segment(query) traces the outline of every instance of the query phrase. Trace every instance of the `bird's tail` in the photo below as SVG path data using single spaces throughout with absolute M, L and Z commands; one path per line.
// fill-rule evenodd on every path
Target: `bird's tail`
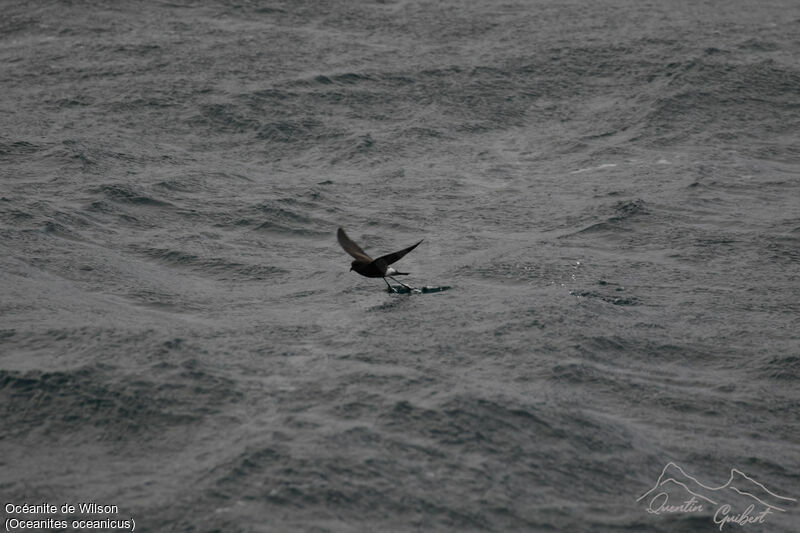
M 409 273 L 399 272 L 395 272 L 391 275 L 409 275 Z

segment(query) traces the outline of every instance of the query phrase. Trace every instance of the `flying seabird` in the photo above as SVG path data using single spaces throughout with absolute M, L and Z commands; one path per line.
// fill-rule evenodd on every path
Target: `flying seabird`
M 422 240 L 413 245 L 399 251 L 382 256 L 374 260 L 367 254 L 353 241 L 349 237 L 340 226 L 337 233 L 338 240 L 343 249 L 355 259 L 351 264 L 351 269 L 366 277 L 375 278 L 383 278 L 391 291 L 391 287 L 385 278 L 388 277 L 411 291 L 411 287 L 400 282 L 392 277 L 394 275 L 407 275 L 409 273 L 399 272 L 389 266 L 400 259 L 419 245 Z

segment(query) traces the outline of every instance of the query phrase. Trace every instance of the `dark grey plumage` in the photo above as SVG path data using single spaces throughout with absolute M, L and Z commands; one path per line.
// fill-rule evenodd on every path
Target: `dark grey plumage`
M 399 251 L 384 255 L 374 260 L 353 241 L 349 237 L 340 226 L 337 233 L 338 240 L 343 249 L 355 259 L 351 264 L 351 269 L 364 276 L 374 278 L 383 278 L 390 277 L 394 275 L 406 275 L 409 273 L 398 272 L 389 266 L 400 259 L 420 244 L 422 240 L 413 245 Z

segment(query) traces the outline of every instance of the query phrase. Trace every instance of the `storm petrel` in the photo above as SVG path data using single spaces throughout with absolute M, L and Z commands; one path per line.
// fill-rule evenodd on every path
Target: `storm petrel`
M 385 278 L 387 277 L 409 289 L 410 287 L 398 281 L 391 276 L 395 275 L 407 275 L 409 273 L 399 272 L 389 266 L 400 259 L 419 245 L 422 240 L 413 245 L 399 251 L 384 255 L 374 260 L 367 254 L 353 241 L 349 237 L 340 226 L 337 233 L 338 240 L 343 249 L 355 259 L 351 264 L 351 269 L 366 277 L 375 278 L 383 278 L 391 291 L 391 287 Z

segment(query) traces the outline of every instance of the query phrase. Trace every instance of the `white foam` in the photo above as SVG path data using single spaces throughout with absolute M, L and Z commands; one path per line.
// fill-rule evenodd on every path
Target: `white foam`
M 593 170 L 600 170 L 602 169 L 615 167 L 618 165 L 616 164 L 611 163 L 607 163 L 594 167 L 589 167 L 572 171 L 571 174 L 576 174 L 585 172 Z

